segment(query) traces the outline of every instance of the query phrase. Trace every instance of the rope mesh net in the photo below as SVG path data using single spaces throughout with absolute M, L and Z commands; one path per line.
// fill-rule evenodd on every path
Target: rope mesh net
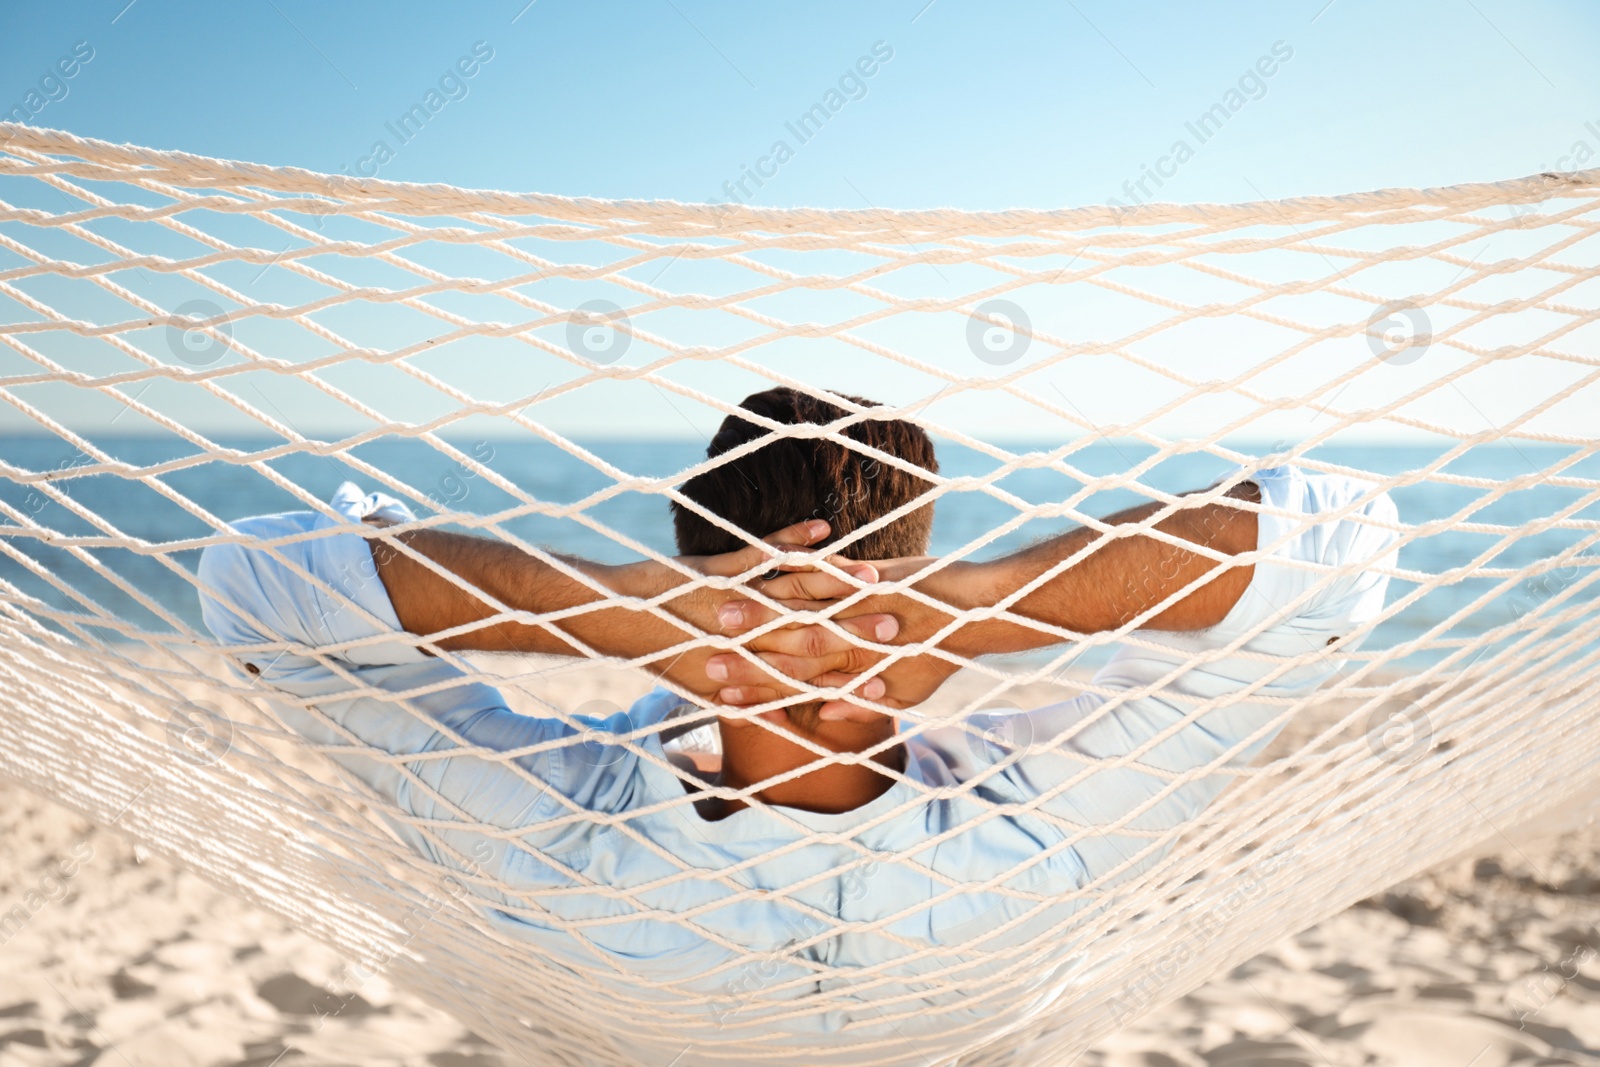
M 348 993 L 380 970 L 532 1063 L 1065 1063 L 1101 1036 L 1327 915 L 1582 791 L 1600 753 L 1597 616 L 1600 171 L 1468 186 L 1240 204 L 995 212 L 783 210 L 525 195 L 353 179 L 104 143 L 0 124 L 0 614 L 4 775 L 110 826 L 340 948 L 351 962 Z M 919 850 L 887 855 L 860 843 L 884 811 L 782 848 L 826 847 L 827 862 L 800 885 L 759 888 L 741 865 L 697 867 L 652 843 L 624 814 L 569 806 L 555 818 L 631 836 L 664 872 L 645 886 L 574 882 L 521 900 L 440 837 L 444 824 L 393 811 L 281 724 L 286 698 L 231 668 L 199 620 L 195 563 L 201 548 L 246 540 L 227 524 L 250 513 L 320 511 L 345 479 L 409 503 L 422 527 L 450 523 L 561 564 L 554 551 L 672 563 L 665 509 L 687 477 L 710 468 L 704 436 L 748 394 L 776 384 L 839 402 L 833 391 L 872 397 L 937 440 L 935 553 L 943 560 L 984 557 L 1131 503 L 1174 500 L 1231 470 L 1282 466 L 1359 476 L 1390 492 L 1400 514 L 1387 603 L 1329 685 L 1280 707 L 1277 738 L 1202 815 L 1168 831 L 1062 825 L 1063 846 L 1110 834 L 1130 852 L 1127 872 L 1077 886 L 996 869 L 985 883 L 943 884 Z M 935 698 L 903 715 L 902 736 L 953 728 L 977 744 L 1045 751 L 1071 738 L 1016 736 L 1018 717 L 974 716 L 1100 691 L 1090 671 L 1114 647 L 1146 640 L 1133 625 L 1024 657 L 972 660 Z M 575 716 L 607 714 L 651 684 L 633 662 L 442 655 L 503 690 L 515 710 L 575 724 L 564 745 L 593 760 L 613 747 L 669 767 L 642 735 L 598 739 Z M 927 873 L 928 898 L 972 897 L 975 915 L 1006 905 L 964 941 L 907 935 L 903 921 L 928 900 L 877 901 L 877 919 L 844 918 L 806 893 L 822 883 L 867 895 L 884 864 Z M 687 882 L 793 904 L 800 925 L 782 944 L 743 942 L 707 926 L 704 908 L 664 911 L 656 890 Z M 696 932 L 724 953 L 708 974 L 650 973 L 596 947 L 608 922 L 639 915 Z M 894 966 L 836 961 L 827 946 L 867 935 L 899 945 Z M 904 776 L 915 804 L 968 803 L 1000 819 L 976 782 L 938 791 Z M 574 893 L 609 900 L 611 918 L 561 920 Z M 463 747 L 539 782 L 536 757 Z M 431 859 L 401 840 L 399 826 L 440 845 Z M 846 421 L 803 431 L 848 443 Z M 526 919 L 548 935 L 512 936 L 506 917 Z M 334 666 L 347 650 L 295 649 Z M 665 747 L 715 744 L 699 729 Z

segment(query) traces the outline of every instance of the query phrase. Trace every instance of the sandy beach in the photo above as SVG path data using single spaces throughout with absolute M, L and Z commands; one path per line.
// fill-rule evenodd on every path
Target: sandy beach
M 377 977 L 332 1019 L 317 1010 L 346 961 L 284 920 L 220 892 L 202 879 L 152 856 L 144 847 L 17 787 L 0 787 L 0 912 L 0 1067 L 127 1064 L 133 1067 L 263 1067 L 278 1064 L 408 1067 L 487 1067 L 515 1062 L 446 1014 Z M 1078 1061 L 1092 1067 L 1223 1067 L 1227 1065 L 1394 1065 L 1398 1067 L 1501 1067 L 1508 1064 L 1600 1064 L 1600 805 L 1582 802 L 1551 814 L 1533 826 L 1480 828 L 1491 839 L 1482 849 L 1408 880 L 1290 939 L 1102 1042 Z M 567 671 L 534 688 L 552 699 L 572 700 L 586 692 L 583 677 Z M 615 680 L 604 695 L 621 703 L 646 680 Z

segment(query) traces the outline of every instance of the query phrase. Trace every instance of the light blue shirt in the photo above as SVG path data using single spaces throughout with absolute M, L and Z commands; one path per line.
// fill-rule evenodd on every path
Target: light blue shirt
M 666 760 L 658 730 L 682 701 L 659 689 L 610 719 L 566 722 L 514 714 L 494 687 L 467 680 L 461 666 L 422 654 L 403 632 L 355 523 L 371 513 L 409 519 L 402 504 L 345 485 L 332 501 L 344 522 L 308 512 L 249 518 L 233 525 L 255 543 L 207 548 L 199 566 L 205 622 L 217 639 L 295 703 L 281 703 L 282 718 L 378 795 L 395 830 L 427 861 L 480 876 L 469 880 L 497 926 L 629 1002 L 649 1002 L 638 1032 L 613 1035 L 642 1064 L 715 1062 L 719 1043 L 750 1041 L 772 1050 L 762 1063 L 845 1063 L 864 1058 L 842 1046 L 881 1040 L 916 1063 L 925 1051 L 937 1061 L 1043 1007 L 1073 967 L 1070 936 L 1055 966 L 1013 968 L 1010 961 L 1106 891 L 1159 861 L 1175 829 L 1197 816 L 1282 727 L 1291 699 L 1309 695 L 1342 668 L 1328 641 L 1354 633 L 1381 611 L 1388 579 L 1371 568 L 1393 566 L 1396 514 L 1389 497 L 1375 494 L 1342 518 L 1330 516 L 1373 491 L 1369 483 L 1282 467 L 1252 474 L 1271 513 L 1259 516 L 1261 559 L 1247 591 L 1220 626 L 1188 634 L 1140 632 L 1148 647 L 1122 646 L 1094 680 L 1108 690 L 1017 714 L 969 716 L 972 728 L 908 729 L 904 779 L 867 805 L 840 815 L 755 806 L 706 822 Z M 629 745 L 568 744 L 577 724 L 631 737 Z M 1008 988 L 986 998 L 986 979 L 1004 974 Z

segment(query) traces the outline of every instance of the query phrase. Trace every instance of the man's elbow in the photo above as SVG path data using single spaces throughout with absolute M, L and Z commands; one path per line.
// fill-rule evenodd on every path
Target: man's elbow
M 195 574 L 203 622 L 214 638 L 224 646 L 251 645 L 274 639 L 276 635 L 264 633 L 262 619 L 246 617 L 261 614 L 252 610 L 252 601 L 261 599 L 251 596 L 250 579 L 255 572 L 252 559 L 253 551 L 238 543 L 222 543 L 208 546 L 202 550 Z
M 1231 555 L 1238 555 L 1253 551 L 1258 547 L 1259 521 L 1257 512 L 1234 506 L 1229 500 L 1240 500 L 1258 506 L 1262 501 L 1261 490 L 1255 482 L 1245 481 L 1232 487 L 1224 497 L 1203 509 L 1205 539 L 1200 542 L 1217 551 Z

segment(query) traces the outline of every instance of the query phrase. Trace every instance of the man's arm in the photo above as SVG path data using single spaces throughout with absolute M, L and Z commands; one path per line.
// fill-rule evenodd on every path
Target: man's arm
M 652 561 L 610 566 L 572 557 L 558 557 L 588 583 L 506 542 L 434 530 L 417 530 L 373 539 L 372 548 L 378 573 L 404 629 L 423 637 L 455 631 L 432 641 L 439 649 L 580 655 L 580 645 L 607 656 L 638 660 L 710 633 L 721 633 L 716 609 L 743 593 L 703 586 L 663 602 L 675 622 L 638 607 L 603 604 L 609 595 L 642 599 L 655 598 L 691 581 L 684 574 Z M 868 666 L 872 655 L 820 627 L 811 627 L 814 653 L 795 668 L 804 679 L 820 681 L 832 672 Z M 709 695 L 717 686 L 706 675 L 705 662 L 716 650 L 705 646 L 647 662 L 645 666 L 694 692 Z M 754 546 L 718 557 L 680 558 L 688 569 L 729 578 L 766 568 L 769 552 Z M 827 537 L 827 524 L 815 520 L 782 530 L 766 541 L 772 550 L 801 548 Z M 851 634 L 884 641 L 898 632 L 893 618 L 859 611 L 841 623 Z M 820 575 L 812 583 L 813 592 L 838 597 L 856 590 L 832 576 Z M 506 609 L 542 617 L 531 622 L 503 618 Z M 871 568 L 854 568 L 863 578 L 876 578 Z M 584 608 L 556 621 L 546 616 Z M 462 580 L 458 585 L 434 566 Z M 793 691 L 769 676 L 773 686 Z M 839 684 L 841 675 L 822 684 Z
M 601 587 L 601 591 L 513 545 L 500 541 L 436 530 L 419 530 L 374 540 L 371 545 L 379 575 L 402 625 L 409 633 L 426 636 L 461 630 L 432 640 L 440 649 L 572 655 L 583 654 L 570 638 L 604 654 L 630 658 L 671 644 L 663 639 L 683 632 L 643 612 L 623 607 L 596 607 L 561 620 L 528 622 L 494 617 L 508 609 L 542 616 L 601 602 L 609 590 L 623 595 L 624 570 L 573 557 L 558 557 Z M 398 542 L 461 580 L 459 585 L 391 543 Z
M 1222 622 L 1250 584 L 1253 565 L 1238 566 L 1225 559 L 1257 548 L 1257 515 L 1228 503 L 1230 498 L 1260 503 L 1258 486 L 1244 481 L 1215 502 L 1176 509 L 1152 527 L 1180 544 L 1142 532 L 1124 536 L 1081 527 L 995 561 L 947 568 L 915 586 L 937 599 L 961 608 L 991 607 L 1051 571 L 1057 572 L 1008 608 L 1011 614 L 1080 634 L 1118 629 L 1176 595 L 1179 599 L 1143 622 L 1141 628 L 1179 631 L 1204 629 Z M 992 620 L 965 625 L 940 646 L 963 656 L 1021 651 L 1058 643 L 1060 638 L 1020 623 Z M 1111 528 L 1138 524 L 1169 506 L 1153 501 L 1115 514 L 1102 521 Z M 1089 554 L 1065 569 L 1058 569 L 1063 562 L 1091 547 Z

